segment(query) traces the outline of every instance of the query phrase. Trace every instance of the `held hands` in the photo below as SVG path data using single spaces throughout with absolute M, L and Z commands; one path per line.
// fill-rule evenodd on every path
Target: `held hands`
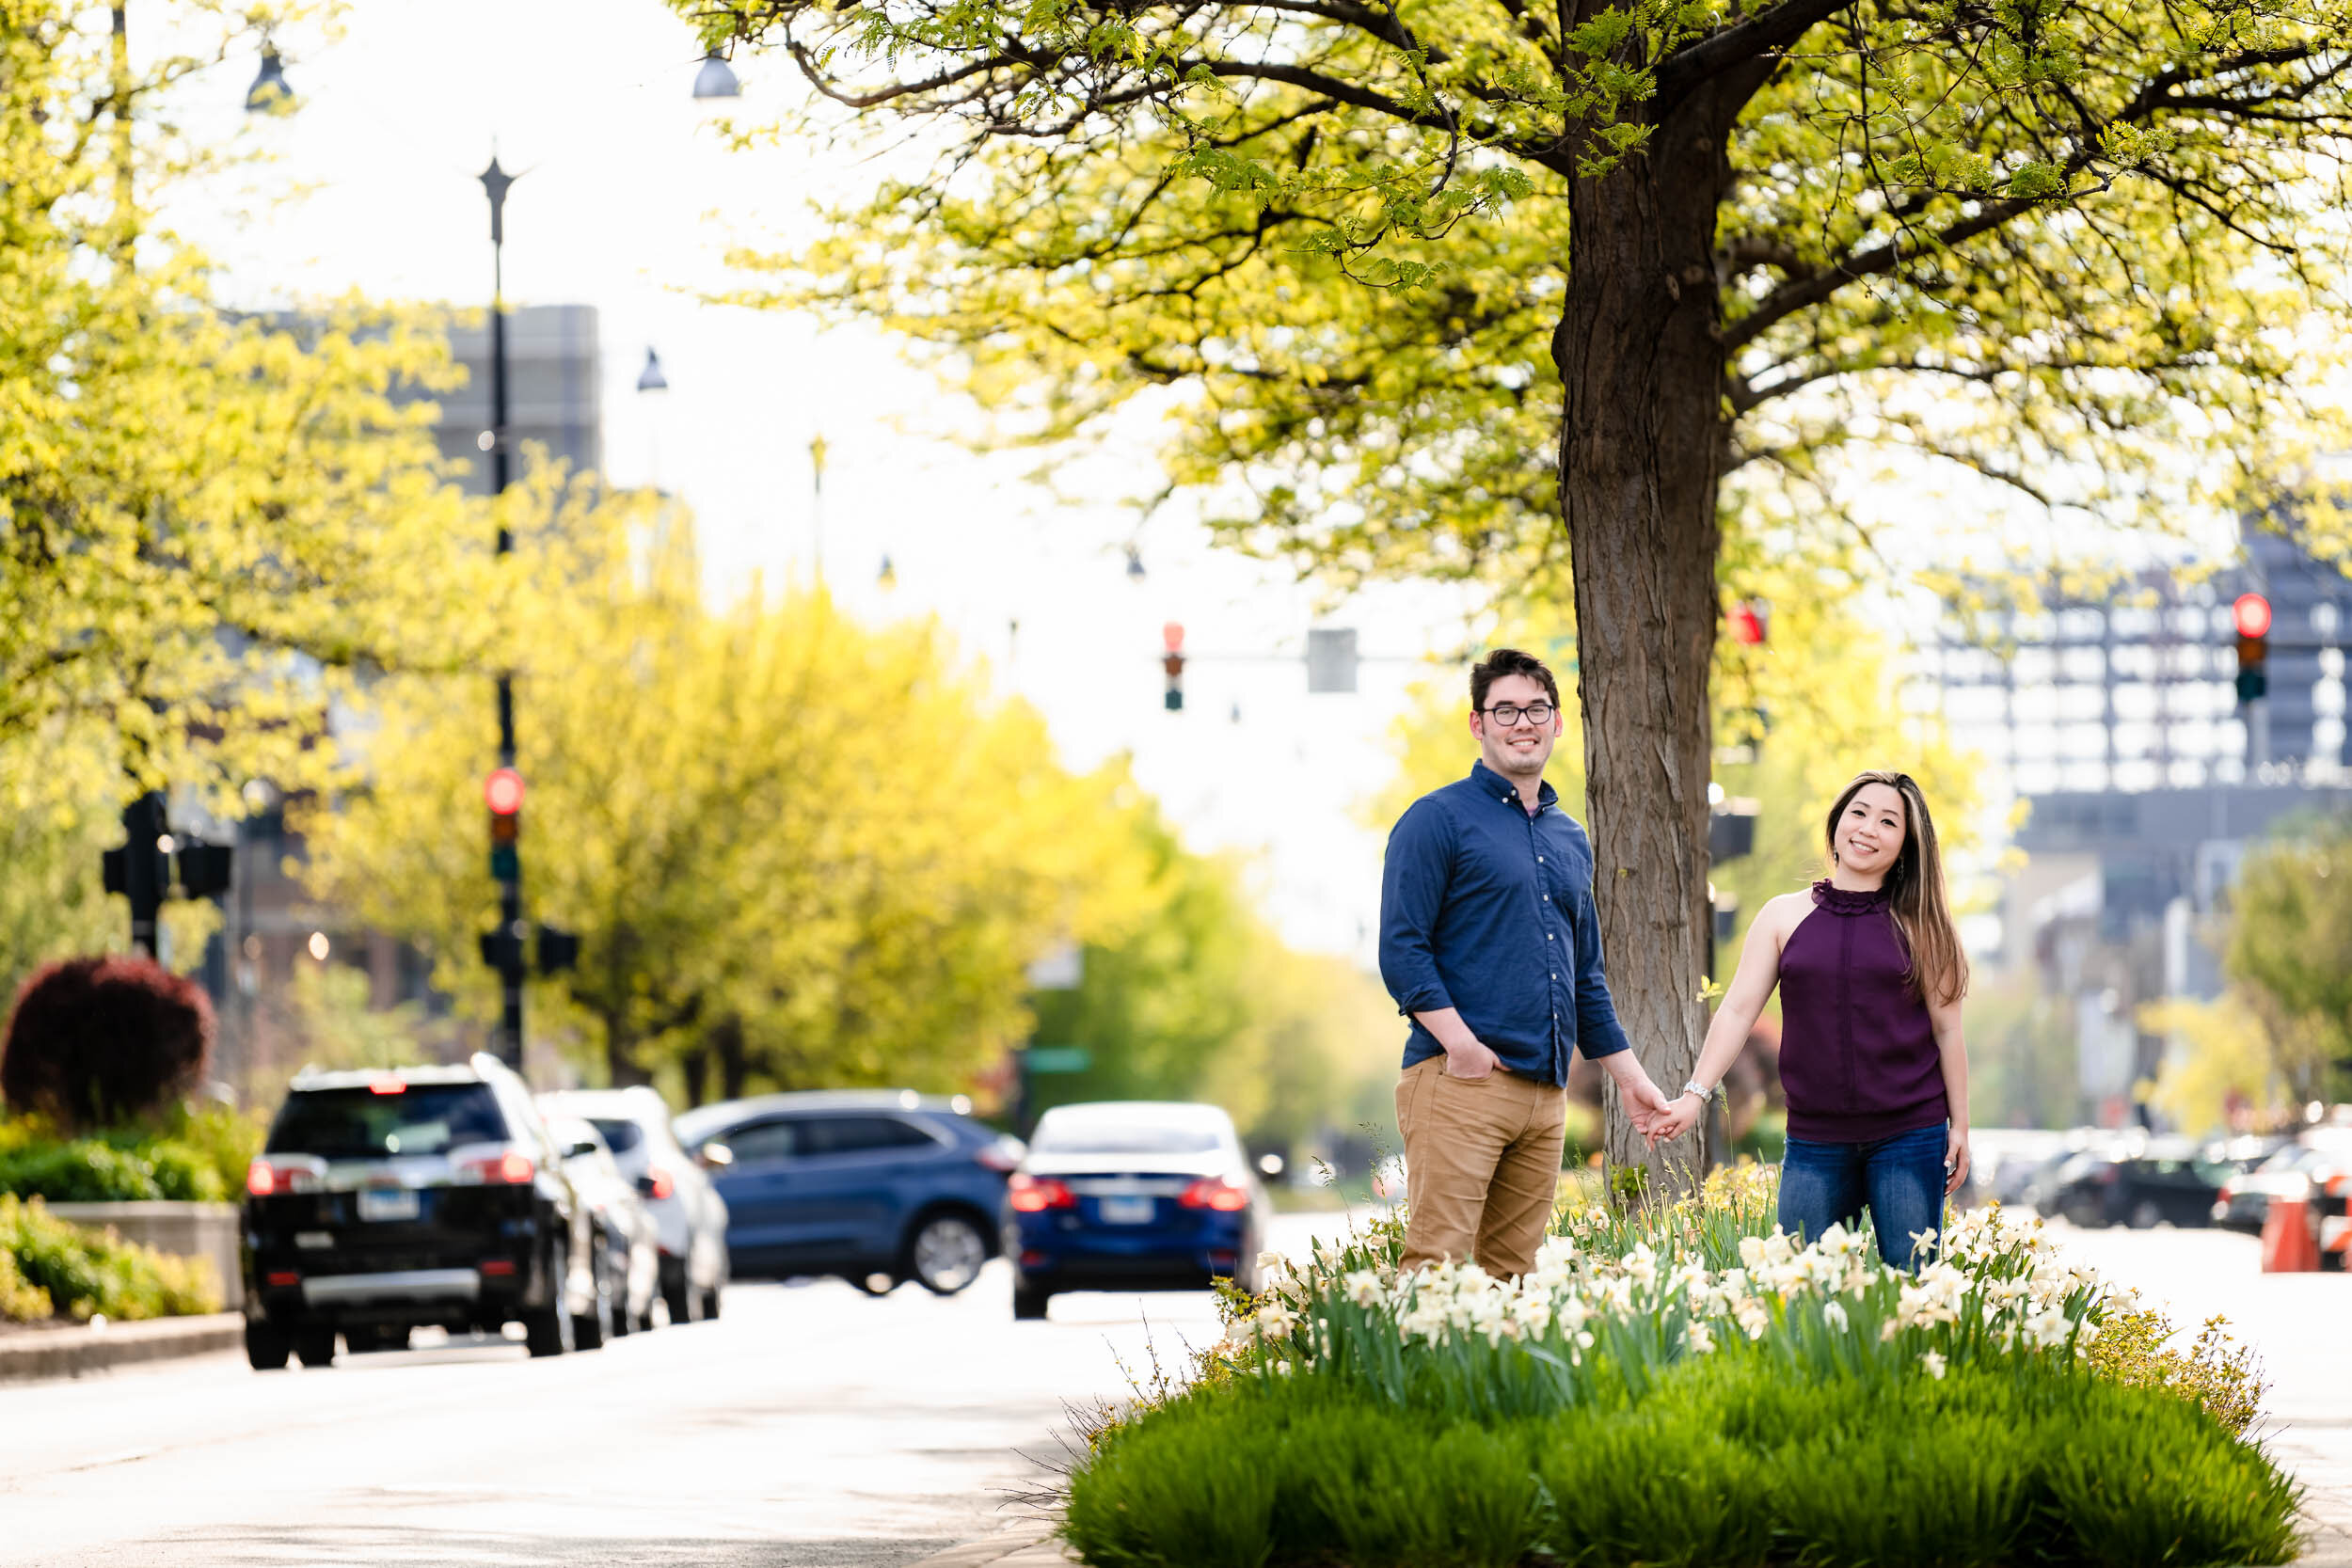
M 1661 1141 L 1671 1141 L 1683 1135 L 1697 1124 L 1705 1111 L 1706 1101 L 1696 1094 L 1687 1092 L 1677 1098 L 1645 1129 L 1636 1121 L 1637 1131 L 1643 1131 L 1652 1148 Z

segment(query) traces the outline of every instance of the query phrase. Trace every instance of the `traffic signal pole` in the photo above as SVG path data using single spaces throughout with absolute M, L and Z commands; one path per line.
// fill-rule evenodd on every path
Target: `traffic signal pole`
M 493 841 L 493 870 L 500 887 L 500 941 L 494 948 L 501 986 L 501 1009 L 495 1053 L 518 1070 L 521 1065 L 523 1036 L 524 929 L 519 849 L 517 844 L 500 845 Z M 490 311 L 490 427 L 485 433 L 494 497 L 505 493 L 511 482 L 506 321 L 502 294 L 502 203 L 515 178 L 502 170 L 495 156 L 480 177 L 490 203 L 495 284 Z M 512 674 L 501 670 L 497 680 L 500 767 L 512 769 L 516 760 Z M 512 553 L 512 533 L 501 512 L 496 540 L 496 553 L 501 559 Z

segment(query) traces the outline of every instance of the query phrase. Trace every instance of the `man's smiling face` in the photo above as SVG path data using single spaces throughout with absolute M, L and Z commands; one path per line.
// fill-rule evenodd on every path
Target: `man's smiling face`
M 1470 715 L 1470 729 L 1480 739 L 1484 762 L 1492 770 L 1517 781 L 1540 775 L 1563 729 L 1563 721 L 1543 683 L 1530 675 L 1515 674 L 1496 678 L 1487 689 L 1485 709 Z M 1551 710 L 1541 722 L 1528 715 L 1529 708 Z M 1516 722 L 1503 723 L 1494 710 L 1506 708 Z

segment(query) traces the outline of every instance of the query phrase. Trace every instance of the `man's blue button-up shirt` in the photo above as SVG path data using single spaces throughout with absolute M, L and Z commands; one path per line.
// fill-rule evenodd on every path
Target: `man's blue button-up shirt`
M 1593 892 L 1594 859 L 1585 831 L 1559 807 L 1551 785 L 1541 785 L 1538 808 L 1531 816 L 1513 784 L 1480 762 L 1466 779 L 1425 795 L 1406 812 L 1391 833 L 1384 866 L 1379 958 L 1383 980 L 1406 1016 L 1453 1006 L 1507 1070 L 1540 1082 L 1564 1085 L 1572 1048 L 1597 1059 L 1629 1048 L 1607 989 Z M 1403 1056 L 1406 1068 L 1442 1052 L 1437 1040 L 1416 1017 Z

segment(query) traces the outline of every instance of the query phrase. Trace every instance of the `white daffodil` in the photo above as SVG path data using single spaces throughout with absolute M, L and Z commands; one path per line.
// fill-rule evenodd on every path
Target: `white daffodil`
M 1939 1353 L 1931 1350 L 1922 1354 L 1920 1363 L 1931 1378 L 1940 1380 L 1946 1375 L 1947 1366 L 1946 1357 Z
M 1824 1321 L 1836 1331 L 1843 1333 L 1850 1329 L 1850 1321 L 1844 1307 L 1833 1299 L 1824 1306 L 1822 1313 Z

